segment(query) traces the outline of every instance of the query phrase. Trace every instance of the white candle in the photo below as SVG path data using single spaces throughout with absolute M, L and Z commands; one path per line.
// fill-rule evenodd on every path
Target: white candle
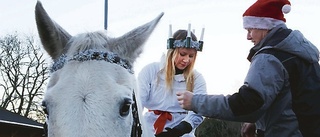
M 187 37 L 191 37 L 191 24 L 189 22 L 188 27 Z
M 172 38 L 172 26 L 173 25 L 169 24 L 169 38 Z
M 200 41 L 203 41 L 204 32 L 205 28 L 202 28 L 201 36 L 200 37 Z

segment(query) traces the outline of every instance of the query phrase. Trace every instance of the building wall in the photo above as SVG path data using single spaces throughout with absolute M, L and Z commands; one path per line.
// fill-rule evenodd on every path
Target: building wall
M 43 129 L 35 128 L 30 127 L 20 126 L 9 124 L 0 123 L 0 137 L 44 137 L 44 133 Z

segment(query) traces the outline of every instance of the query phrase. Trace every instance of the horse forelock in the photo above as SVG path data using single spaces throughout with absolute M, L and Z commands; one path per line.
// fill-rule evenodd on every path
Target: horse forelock
M 79 34 L 71 38 L 69 42 L 68 41 L 69 48 L 67 54 L 67 56 L 71 56 L 77 53 L 85 51 L 90 49 L 100 51 L 108 51 L 109 38 L 107 37 L 106 32 L 101 31 L 97 31 L 95 32 L 90 32 Z

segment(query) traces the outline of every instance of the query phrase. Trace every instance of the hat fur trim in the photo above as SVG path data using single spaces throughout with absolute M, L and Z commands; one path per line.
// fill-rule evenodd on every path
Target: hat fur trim
M 280 24 L 285 24 L 285 22 L 281 20 L 276 19 L 267 17 L 263 17 L 249 16 L 244 16 L 243 19 L 243 27 L 246 29 L 252 28 L 253 29 L 265 29 L 270 30 L 275 27 L 279 25 Z

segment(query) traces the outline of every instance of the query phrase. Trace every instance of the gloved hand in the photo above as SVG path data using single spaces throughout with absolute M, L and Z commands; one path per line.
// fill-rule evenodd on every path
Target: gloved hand
M 182 121 L 182 122 L 178 124 L 178 125 L 171 129 L 172 128 L 164 128 L 168 131 L 164 132 L 162 132 L 154 136 L 159 137 L 179 137 L 187 133 L 190 133 L 192 131 L 192 127 L 188 122 L 184 121 Z

